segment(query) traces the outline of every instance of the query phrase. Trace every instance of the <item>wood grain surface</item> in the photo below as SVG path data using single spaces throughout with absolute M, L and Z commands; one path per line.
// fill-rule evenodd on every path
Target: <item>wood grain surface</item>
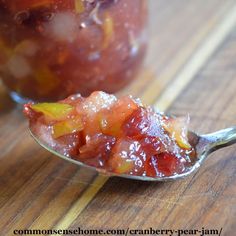
M 143 229 L 151 227 L 157 229 L 201 229 L 202 227 L 212 229 L 222 229 L 221 235 L 228 236 L 236 236 L 236 145 L 232 146 L 212 154 L 197 173 L 183 180 L 164 183 L 155 183 L 141 182 L 101 176 L 94 172 L 63 161 L 43 150 L 32 140 L 27 130 L 27 123 L 21 113 L 21 108 L 17 106 L 11 101 L 3 87 L 0 84 L 0 236 L 13 235 L 13 229 L 74 229 L 78 227 L 85 229 Z M 150 0 L 150 41 L 145 66 L 136 81 L 119 94 L 130 94 L 141 97 L 145 103 L 150 104 L 177 115 L 189 114 L 191 118 L 191 128 L 201 133 L 205 133 L 236 125 L 236 0 L 199 0 L 195 1 L 181 0 Z

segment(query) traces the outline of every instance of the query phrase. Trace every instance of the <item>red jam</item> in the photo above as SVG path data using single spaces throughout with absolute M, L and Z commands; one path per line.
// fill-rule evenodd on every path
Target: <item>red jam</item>
M 187 133 L 188 118 L 172 118 L 160 113 L 156 113 L 149 107 L 144 107 L 140 101 L 136 100 L 129 96 L 120 98 L 101 92 L 95 92 L 85 99 L 79 95 L 74 95 L 57 103 L 50 103 L 28 104 L 24 106 L 24 111 L 30 122 L 30 127 L 33 133 L 42 141 L 56 151 L 71 158 L 78 160 L 88 165 L 113 173 L 155 177 L 170 176 L 185 172 L 189 165 L 196 155 L 194 147 L 188 142 Z
M 93 91 L 100 90 L 112 93 L 121 89 L 135 77 L 142 62 L 146 46 L 146 1 L 140 0 L 28 0 L 0 0 L 0 75 L 8 89 L 18 94 L 22 97 L 32 99 L 36 101 L 57 101 L 77 92 L 87 96 Z

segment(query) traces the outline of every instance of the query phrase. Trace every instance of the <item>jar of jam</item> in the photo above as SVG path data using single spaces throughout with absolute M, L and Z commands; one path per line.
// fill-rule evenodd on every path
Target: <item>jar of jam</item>
M 96 90 L 101 90 L 111 93 L 118 91 L 133 79 L 137 73 L 144 57 L 146 45 L 146 0 L 0 0 L 0 76 L 4 83 L 11 93 L 12 97 L 18 102 L 26 100 L 43 101 L 52 101 L 64 98 L 71 94 L 80 93 L 85 96 Z

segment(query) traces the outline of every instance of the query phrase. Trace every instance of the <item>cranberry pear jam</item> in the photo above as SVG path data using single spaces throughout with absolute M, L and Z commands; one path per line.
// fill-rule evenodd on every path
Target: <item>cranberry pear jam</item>
M 144 57 L 146 45 L 146 31 L 147 1 L 139 0 L 0 0 L 0 76 L 6 86 L 14 97 L 24 98 L 36 101 L 54 101 L 66 98 L 69 94 L 79 93 L 85 96 L 96 90 L 101 90 L 112 93 L 121 89 L 136 76 Z
M 155 112 L 152 108 L 143 106 L 140 101 L 129 96 L 118 98 L 103 92 L 93 92 L 89 97 L 85 98 L 79 95 L 74 95 L 56 103 L 51 103 L 25 104 L 24 111 L 30 122 L 30 128 L 34 135 L 46 145 L 61 154 L 84 163 L 85 164 L 111 173 L 155 177 L 171 176 L 185 172 L 194 160 L 196 156 L 195 148 L 189 143 L 188 136 L 188 129 L 189 117 L 172 118 L 162 113 Z

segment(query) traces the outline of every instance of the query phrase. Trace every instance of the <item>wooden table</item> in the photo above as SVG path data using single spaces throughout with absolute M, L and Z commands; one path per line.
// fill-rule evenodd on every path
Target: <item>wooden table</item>
M 27 130 L 27 123 L 22 114 L 20 109 L 14 105 L 1 86 L 0 93 L 0 209 L 0 236 L 13 235 L 13 229 L 75 229 L 79 227 L 83 229 L 150 229 L 203 229 L 222 229 L 221 235 L 230 236 L 236 235 L 236 145 L 226 148 L 211 155 L 198 172 L 183 180 L 165 183 L 155 183 L 141 182 L 101 176 L 94 172 L 63 161 L 43 150 L 32 140 Z M 198 0 L 194 1 L 184 0 L 150 0 L 150 40 L 149 49 L 145 66 L 137 81 L 122 92 L 141 97 L 145 103 L 150 104 L 177 115 L 183 115 L 189 113 L 191 118 L 191 128 L 201 133 L 205 133 L 231 126 L 236 124 L 236 0 Z

